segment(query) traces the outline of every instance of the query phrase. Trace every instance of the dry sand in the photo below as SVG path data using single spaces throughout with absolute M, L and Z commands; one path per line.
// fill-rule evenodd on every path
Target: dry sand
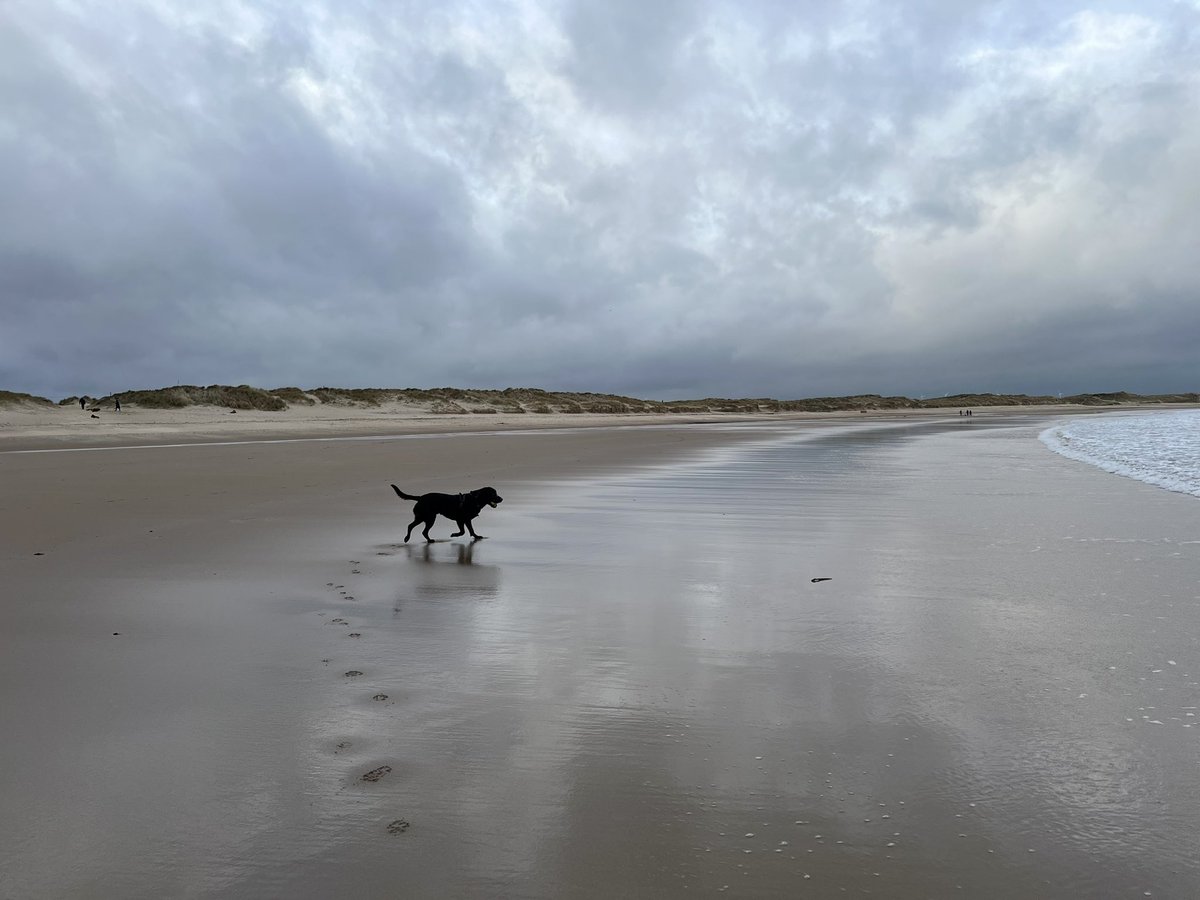
M 0 743 L 0 897 L 334 896 L 523 897 L 875 895 L 890 896 L 1196 896 L 1200 881 L 1191 846 L 1200 813 L 1194 770 L 1200 655 L 1195 638 L 1195 502 L 1051 455 L 1034 438 L 1045 416 L 929 416 L 525 432 L 475 433 L 256 443 L 230 441 L 248 423 L 256 437 L 312 434 L 310 420 L 285 433 L 249 414 L 234 427 L 207 410 L 183 427 L 173 413 L 130 417 L 101 435 L 55 419 L 4 437 L 7 448 L 37 444 L 66 452 L 0 452 L 0 701 L 7 739 Z M 496 485 L 506 502 L 475 522 L 486 542 L 446 541 L 451 528 L 440 519 L 434 545 L 400 543 L 410 508 L 391 494 L 389 481 L 414 492 Z M 108 441 L 172 443 L 171 437 L 214 445 L 71 450 Z M 374 418 L 330 430 L 382 430 Z
M 122 446 L 136 444 L 383 435 L 453 433 L 516 429 L 523 430 L 655 424 L 679 424 L 710 420 L 745 421 L 745 416 L 549 414 L 434 414 L 421 407 L 387 402 L 376 407 L 329 404 L 296 406 L 280 411 L 239 410 L 199 405 L 176 409 L 146 409 L 127 405 L 119 413 L 108 407 L 96 415 L 77 406 L 59 407 L 16 406 L 0 407 L 0 447 L 7 449 L 83 446 Z
M 469 433 L 485 431 L 721 423 L 730 424 L 759 421 L 791 421 L 798 422 L 952 417 L 956 410 L 880 410 L 866 414 L 850 411 L 753 416 L 725 413 L 691 414 L 489 414 L 435 414 L 422 407 L 400 403 L 385 403 L 377 406 L 325 404 L 290 407 L 284 411 L 232 410 L 200 405 L 176 409 L 146 409 L 127 405 L 120 413 L 107 406 L 96 415 L 77 406 L 49 407 L 23 405 L 0 406 L 0 449 L 28 449 L 95 446 L 122 446 L 180 442 L 193 443 L 255 439 L 259 440 L 380 435 Z M 1097 407 L 1064 406 L 1058 407 L 993 407 L 976 411 L 977 416 L 1021 414 L 1094 413 Z

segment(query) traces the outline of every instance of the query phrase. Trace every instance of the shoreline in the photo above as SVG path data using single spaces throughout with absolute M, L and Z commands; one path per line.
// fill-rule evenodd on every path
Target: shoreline
M 234 413 L 222 407 L 196 406 L 178 410 L 144 409 L 129 405 L 120 412 L 106 411 L 98 418 L 73 408 L 0 407 L 0 452 L 15 451 L 257 442 L 510 432 L 687 425 L 706 426 L 773 423 L 786 424 L 891 421 L 910 419 L 958 418 L 956 408 L 745 414 L 741 413 L 621 414 L 592 413 L 462 414 L 436 414 L 394 404 L 377 408 L 293 408 L 277 412 L 250 410 Z M 973 408 L 972 417 L 1082 415 L 1156 411 L 1197 408 L 1194 404 L 1126 404 L 1100 407 L 1066 404 L 1038 406 L 994 406 Z

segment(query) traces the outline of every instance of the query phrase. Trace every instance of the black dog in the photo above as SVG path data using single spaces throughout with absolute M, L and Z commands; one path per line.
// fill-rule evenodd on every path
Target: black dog
M 392 484 L 393 489 L 401 499 L 416 501 L 413 521 L 408 527 L 405 542 L 409 540 L 413 528 L 419 523 L 424 522 L 423 534 L 428 542 L 433 542 L 429 532 L 438 514 L 457 523 L 459 530 L 450 536 L 457 537 L 468 531 L 474 540 L 480 539 L 472 527 L 472 520 L 478 516 L 484 506 L 496 507 L 503 500 L 492 487 L 485 487 L 463 494 L 428 493 L 418 496 L 408 495 Z

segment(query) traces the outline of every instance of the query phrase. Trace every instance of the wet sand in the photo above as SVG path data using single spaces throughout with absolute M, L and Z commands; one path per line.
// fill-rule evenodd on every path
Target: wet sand
M 1055 456 L 1036 440 L 1044 416 L 827 424 L 752 424 L 0 455 L 1 701 L 7 737 L 0 745 L 0 897 L 327 896 L 499 897 L 740 896 L 1194 897 L 1200 890 L 1194 837 L 1200 824 L 1200 655 L 1196 616 L 1200 510 L 1195 501 Z M 386 487 L 391 480 L 412 492 L 496 485 L 506 502 L 475 522 L 485 541 L 446 540 L 452 528 L 439 519 L 433 545 L 399 543 L 410 512 Z

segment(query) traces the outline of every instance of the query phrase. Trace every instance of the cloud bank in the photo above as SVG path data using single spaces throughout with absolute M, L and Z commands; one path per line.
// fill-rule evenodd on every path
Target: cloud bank
M 1196 390 L 1200 308 L 1200 3 L 839 3 L 665 2 L 212 3 L 15 1 L 0 7 L 0 387 L 57 396 L 184 383 L 283 385 L 537 387 L 620 392 L 652 398 L 896 393 Z

